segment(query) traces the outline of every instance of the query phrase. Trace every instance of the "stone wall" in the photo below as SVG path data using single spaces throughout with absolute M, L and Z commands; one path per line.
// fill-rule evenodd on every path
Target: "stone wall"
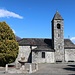
M 55 62 L 54 59 L 54 52 L 44 51 L 32 51 L 32 63 L 54 63 Z M 42 58 L 42 52 L 45 52 L 45 58 Z
M 75 49 L 65 49 L 65 60 L 66 62 L 71 61 L 75 61 Z
M 64 62 L 64 37 L 63 28 L 64 30 L 63 20 L 53 20 L 52 23 L 52 43 L 53 47 L 55 50 L 55 59 L 56 61 L 60 61 Z M 60 28 L 58 30 L 57 25 L 58 24 L 60 24 Z
M 19 60 L 21 60 L 22 55 L 24 58 L 25 56 L 25 61 L 29 61 L 28 60 L 31 50 L 30 46 L 19 46 L 19 52 L 18 56 L 16 60 L 16 64 Z

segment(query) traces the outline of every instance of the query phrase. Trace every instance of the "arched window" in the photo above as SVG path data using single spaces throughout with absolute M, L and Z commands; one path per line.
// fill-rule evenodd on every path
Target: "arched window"
M 59 24 L 57 24 L 57 28 L 60 29 L 61 27 L 61 25 Z

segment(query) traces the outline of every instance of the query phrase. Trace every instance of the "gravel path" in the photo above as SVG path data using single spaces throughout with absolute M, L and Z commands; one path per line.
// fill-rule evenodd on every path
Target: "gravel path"
M 4 68 L 0 68 L 0 75 L 75 75 L 75 63 L 70 63 L 68 64 L 39 64 L 39 70 L 33 73 L 29 74 L 12 74 L 6 73 L 4 72 Z

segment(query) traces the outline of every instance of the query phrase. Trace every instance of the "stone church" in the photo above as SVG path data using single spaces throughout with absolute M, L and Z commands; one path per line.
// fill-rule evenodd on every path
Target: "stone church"
M 25 61 L 31 63 L 50 63 L 63 62 L 61 63 L 68 62 L 74 62 L 75 60 L 75 46 L 70 39 L 64 39 L 64 20 L 60 14 L 58 13 L 60 12 L 56 12 L 51 22 L 52 24 L 51 23 L 52 27 L 52 36 L 51 40 L 50 38 L 24 38 L 18 41 L 19 45 L 19 52 L 18 56 L 16 60 L 17 63 L 19 59 L 20 61 L 21 56 L 24 56 L 25 57 Z

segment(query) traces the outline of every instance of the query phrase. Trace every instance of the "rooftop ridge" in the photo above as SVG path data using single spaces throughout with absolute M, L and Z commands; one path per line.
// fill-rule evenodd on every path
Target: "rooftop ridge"
M 63 20 L 62 16 L 60 15 L 58 11 L 57 10 L 52 20 Z

